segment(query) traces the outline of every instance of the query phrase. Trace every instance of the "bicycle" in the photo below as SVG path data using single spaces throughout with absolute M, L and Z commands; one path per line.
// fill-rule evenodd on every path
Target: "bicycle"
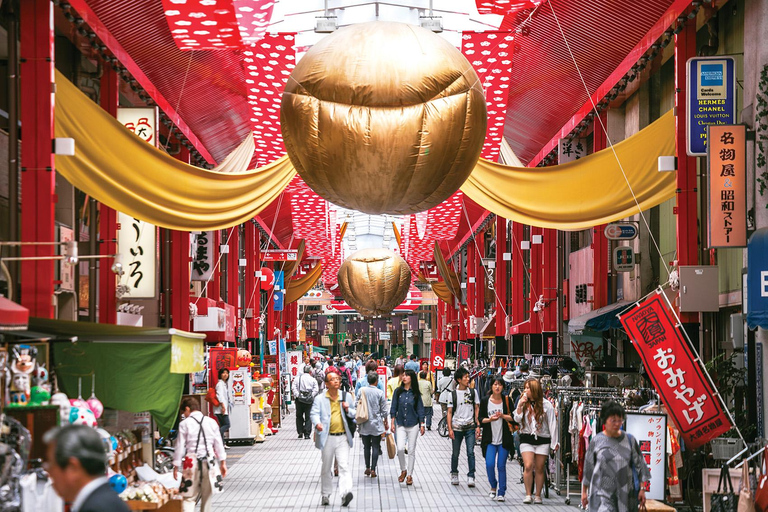
M 437 430 L 439 435 L 444 438 L 449 436 L 447 421 L 447 417 L 443 416 L 439 422 L 438 421 Z

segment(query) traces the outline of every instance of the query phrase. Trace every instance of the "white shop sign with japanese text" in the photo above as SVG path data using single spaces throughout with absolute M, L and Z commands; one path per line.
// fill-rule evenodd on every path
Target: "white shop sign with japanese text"
M 667 431 L 666 416 L 654 414 L 637 414 L 627 413 L 625 431 L 632 435 L 639 444 L 641 453 L 650 471 L 651 476 L 650 487 L 646 489 L 646 499 L 665 500 L 666 464 L 666 447 Z
M 587 139 L 575 138 L 570 141 L 566 139 L 560 139 L 558 148 L 559 164 L 561 164 L 574 161 L 587 156 Z
M 155 226 L 124 213 L 118 211 L 118 252 L 123 255 L 124 267 L 124 272 L 119 282 L 128 286 L 126 297 L 131 299 L 146 298 L 155 298 L 156 294 L 156 230 Z
M 210 280 L 214 270 L 215 265 L 214 258 L 214 231 L 203 231 L 196 235 L 196 248 L 194 254 L 192 254 L 192 264 L 191 281 L 206 281 Z

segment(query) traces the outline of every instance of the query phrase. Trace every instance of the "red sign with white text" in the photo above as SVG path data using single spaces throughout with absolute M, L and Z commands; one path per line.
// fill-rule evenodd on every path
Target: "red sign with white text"
M 686 339 L 676 327 L 676 323 L 662 297 L 658 294 L 641 303 L 620 316 L 620 320 L 642 359 L 647 372 L 673 419 L 685 442 L 686 448 L 696 448 L 730 430 L 731 423 L 719 400 L 716 396 L 701 364 L 696 360 Z
M 470 358 L 471 348 L 470 344 L 466 343 L 459 342 L 457 345 L 457 369 L 464 361 L 469 362 Z
M 273 249 L 269 249 L 261 252 L 263 262 L 272 262 L 295 261 L 298 259 L 298 250 L 287 250 Z
M 442 370 L 445 366 L 446 344 L 446 340 L 435 340 L 433 339 L 431 343 L 430 365 L 432 370 Z

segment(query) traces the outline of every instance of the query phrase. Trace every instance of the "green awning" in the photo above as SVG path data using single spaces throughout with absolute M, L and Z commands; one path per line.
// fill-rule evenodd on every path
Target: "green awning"
M 178 414 L 186 374 L 204 369 L 203 335 L 172 329 L 144 328 L 44 319 L 30 318 L 29 330 L 50 335 L 52 369 L 56 372 L 59 386 L 69 397 L 77 397 L 78 377 L 83 377 L 83 396 L 87 398 L 91 393 L 91 374 L 96 376 L 95 393 L 105 407 L 134 413 L 149 411 L 163 434 L 173 427 Z

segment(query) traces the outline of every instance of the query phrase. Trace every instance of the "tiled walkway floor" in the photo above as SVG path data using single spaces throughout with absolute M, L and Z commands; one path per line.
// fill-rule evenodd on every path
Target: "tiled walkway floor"
M 435 428 L 441 412 L 436 406 L 433 429 L 419 439 L 413 487 L 398 483 L 399 467 L 397 459 L 389 460 L 385 453 L 379 463 L 377 479 L 365 478 L 362 443 L 356 435 L 351 461 L 354 499 L 348 508 L 341 508 L 339 495 L 335 490 L 329 507 L 320 507 L 320 454 L 311 440 L 298 440 L 294 426 L 295 418 L 292 414 L 283 419 L 283 427 L 277 435 L 267 437 L 265 443 L 246 448 L 233 447 L 230 451 L 229 473 L 225 481 L 225 491 L 214 499 L 213 510 L 217 512 L 264 511 L 336 511 L 343 510 L 376 511 L 440 512 L 486 510 L 523 510 L 555 512 L 574 512 L 579 509 L 564 504 L 564 498 L 551 491 L 543 506 L 523 506 L 523 485 L 519 483 L 521 472 L 517 462 L 509 461 L 507 465 L 508 483 L 507 502 L 492 502 L 488 496 L 490 489 L 480 448 L 476 446 L 476 488 L 467 488 L 466 481 L 467 462 L 463 449 L 460 463 L 461 485 L 452 487 L 449 480 L 451 446 L 450 439 L 440 437 Z

